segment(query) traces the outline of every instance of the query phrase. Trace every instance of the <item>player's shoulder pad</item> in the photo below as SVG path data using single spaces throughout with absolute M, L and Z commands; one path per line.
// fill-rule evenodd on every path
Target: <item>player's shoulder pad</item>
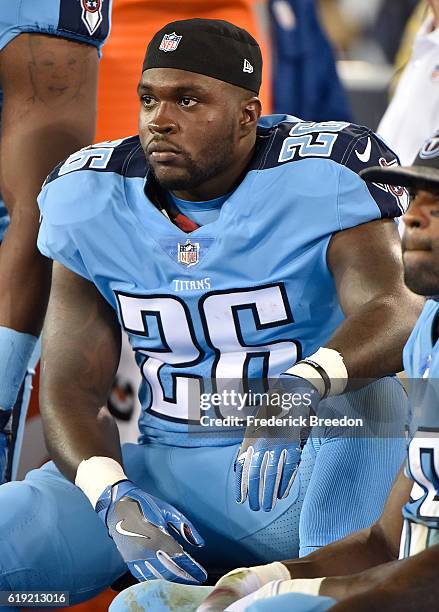
M 146 173 L 146 160 L 140 144 L 139 136 L 133 136 L 126 138 L 102 142 L 83 148 L 72 154 L 66 159 L 55 167 L 55 168 L 48 176 L 43 184 L 43 188 L 52 182 L 74 172 L 88 171 L 114 173 L 126 177 L 144 177 Z
M 381 166 L 385 167 L 400 164 L 397 156 L 372 130 L 366 127 L 342 121 L 308 122 L 289 115 L 275 115 L 262 118 L 258 125 L 257 138 L 257 152 L 252 163 L 251 169 L 264 170 L 300 161 L 316 159 L 331 161 L 357 174 L 362 170 L 371 166 Z M 408 205 L 409 198 L 406 190 L 398 187 L 369 183 L 367 188 L 379 207 L 383 217 L 396 217 L 404 213 Z
M 259 151 L 254 164 L 258 163 L 260 169 L 269 168 L 284 164 L 313 158 L 328 159 L 357 171 L 363 169 L 370 161 L 375 162 L 369 165 L 377 165 L 379 157 L 383 155 L 388 155 L 389 149 L 369 128 L 341 121 L 312 122 L 304 121 L 292 116 L 284 115 L 274 115 L 270 117 L 263 117 L 258 126 L 258 139 Z

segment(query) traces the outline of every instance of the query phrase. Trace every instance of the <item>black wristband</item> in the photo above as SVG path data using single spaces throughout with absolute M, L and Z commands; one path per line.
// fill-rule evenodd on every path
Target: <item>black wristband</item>
M 326 399 L 329 395 L 331 388 L 331 381 L 327 373 L 321 365 L 314 361 L 308 358 L 301 360 L 302 363 L 306 363 L 314 368 L 318 373 L 321 377 L 325 386 L 325 390 L 323 394 L 321 399 Z

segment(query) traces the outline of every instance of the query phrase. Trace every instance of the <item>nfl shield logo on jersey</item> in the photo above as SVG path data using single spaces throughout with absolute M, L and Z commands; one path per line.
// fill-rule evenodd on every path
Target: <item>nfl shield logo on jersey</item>
M 192 243 L 188 238 L 185 244 L 178 243 L 178 262 L 187 266 L 188 267 L 195 265 L 199 262 L 200 243 Z
M 174 32 L 170 34 L 165 34 L 160 44 L 159 49 L 165 52 L 170 52 L 176 50 L 182 38 Z
M 102 21 L 102 2 L 106 0 L 82 0 L 82 19 L 91 35 L 97 30 Z

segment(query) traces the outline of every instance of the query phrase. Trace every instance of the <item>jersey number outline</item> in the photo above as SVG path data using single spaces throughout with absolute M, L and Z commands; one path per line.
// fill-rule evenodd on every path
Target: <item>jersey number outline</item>
M 115 149 L 118 146 L 122 143 L 124 139 L 117 139 L 119 140 L 107 141 L 95 144 L 83 148 L 69 156 L 59 169 L 58 176 L 62 176 L 71 172 L 83 169 L 88 164 L 89 168 L 100 170 L 105 169 L 108 165 Z
M 199 375 L 186 372 L 179 374 L 179 370 L 200 364 L 205 356 L 205 351 L 200 344 L 208 345 L 214 355 L 213 363 L 204 377 L 212 380 L 212 392 L 218 392 L 232 380 L 242 380 L 244 387 L 252 372 L 253 360 L 262 365 L 262 379 L 278 374 L 283 363 L 291 365 L 301 358 L 301 346 L 298 340 L 283 339 L 259 344 L 247 344 L 244 339 L 241 317 L 250 318 L 256 330 L 262 332 L 270 328 L 283 326 L 294 322 L 283 282 L 254 288 L 212 291 L 199 298 L 198 310 L 204 335 L 201 343 L 197 339 L 189 308 L 182 298 L 167 294 L 135 295 L 115 290 L 121 324 L 128 334 L 142 337 L 144 342 L 153 337 L 157 339 L 148 347 L 132 341 L 132 348 L 145 358 L 141 367 L 142 375 L 149 385 L 152 401 L 146 412 L 179 423 L 197 422 L 200 416 L 199 398 L 203 391 L 203 378 Z M 198 402 L 189 401 L 197 398 Z
M 338 137 L 338 133 L 347 127 L 350 123 L 344 122 L 328 121 L 319 123 L 305 122 L 294 125 L 291 129 L 288 136 L 284 141 L 279 155 L 278 162 L 285 162 L 293 159 L 297 155 L 302 158 L 311 157 L 330 157 L 332 153 L 333 148 Z
M 415 435 L 410 442 L 408 453 L 408 471 L 415 483 L 411 496 L 414 501 L 422 500 L 417 509 L 417 513 L 420 518 L 431 519 L 439 519 L 439 430 L 432 428 L 419 428 Z

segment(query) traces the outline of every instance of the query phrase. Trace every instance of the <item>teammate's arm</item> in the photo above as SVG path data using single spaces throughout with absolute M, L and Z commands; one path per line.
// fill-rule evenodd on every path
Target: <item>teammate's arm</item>
M 330 609 L 336 612 L 368 612 L 372 610 L 384 610 L 388 612 L 429 612 L 437 608 L 437 603 L 439 596 L 439 588 L 437 580 L 437 569 L 439 561 L 439 544 L 406 559 L 380 566 L 369 572 L 353 577 L 351 587 L 347 589 L 344 596 L 339 596 L 342 601 Z M 326 594 L 323 587 L 321 594 Z
M 0 145 L 1 185 L 0 190 L 10 217 L 10 224 L 0 249 L 0 405 L 0 482 L 10 479 L 16 440 L 7 433 L 11 426 L 11 411 L 14 406 L 42 325 L 49 295 L 51 262 L 39 253 L 36 246 L 39 216 L 37 196 L 46 177 L 57 163 L 74 151 L 92 142 L 95 129 L 98 63 L 98 52 L 94 46 L 71 41 L 55 36 L 25 33 L 12 40 L 0 53 L 0 77 L 3 99 L 1 114 L 2 131 Z M 24 419 L 25 413 L 20 414 L 21 406 L 17 405 L 14 417 L 16 421 Z M 6 452 L 2 459 L 1 446 Z
M 220 579 L 214 590 L 206 599 L 200 609 L 204 612 L 212 612 L 254 592 L 272 580 L 288 580 L 286 588 L 293 592 L 311 592 L 332 597 L 339 600 L 365 591 L 378 584 L 382 575 L 382 568 L 393 567 L 398 555 L 402 523 L 401 507 L 407 502 L 413 484 L 401 471 L 395 482 L 383 512 L 379 520 L 369 528 L 358 531 L 338 541 L 321 548 L 303 558 L 252 568 L 234 570 Z M 313 584 L 312 579 L 325 577 L 323 581 Z
M 120 349 L 120 330 L 114 310 L 109 306 L 93 284 L 55 262 L 53 269 L 52 289 L 43 334 L 40 402 L 47 446 L 54 461 L 68 479 L 74 481 L 80 462 L 94 456 L 106 456 L 122 463 L 118 431 L 115 422 L 103 407 L 106 402 L 118 364 Z
M 332 237 L 327 254 L 328 265 L 334 277 L 341 306 L 346 317 L 325 346 L 342 354 L 349 377 L 350 388 L 361 386 L 361 378 L 365 384 L 372 379 L 402 370 L 402 349 L 415 323 L 423 304 L 423 299 L 411 292 L 404 284 L 400 240 L 393 220 L 379 220 L 339 232 Z
M 1 192 L 12 221 L 0 251 L 0 324 L 36 336 L 40 333 L 46 308 L 50 284 L 50 266 L 48 260 L 40 255 L 36 247 L 39 214 L 37 196 L 46 177 L 56 164 L 73 152 L 93 141 L 96 115 L 98 68 L 98 53 L 95 47 L 54 36 L 35 34 L 22 34 L 7 45 L 0 55 L 0 76 L 3 93 L 1 151 Z
M 402 468 L 393 486 L 380 519 L 369 528 L 358 531 L 342 539 L 321 548 L 303 558 L 283 562 L 287 567 L 292 578 L 313 578 L 325 576 L 348 576 L 387 562 L 397 560 L 402 527 L 402 515 L 401 508 L 408 501 L 413 482 L 406 477 Z

